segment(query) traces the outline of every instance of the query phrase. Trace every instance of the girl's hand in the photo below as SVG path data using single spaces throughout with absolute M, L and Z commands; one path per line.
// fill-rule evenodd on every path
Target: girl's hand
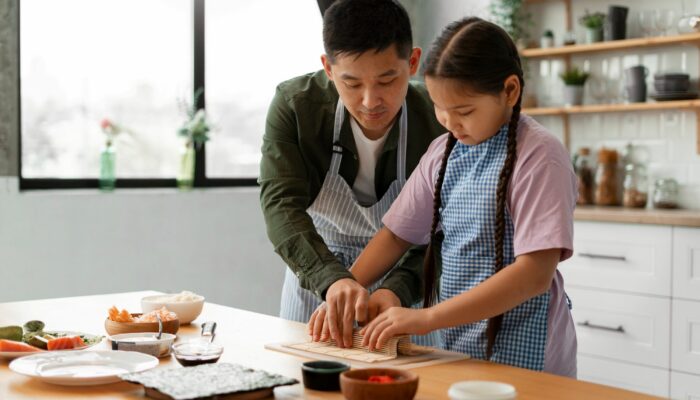
M 370 294 L 368 309 L 368 322 L 373 320 L 379 315 L 392 307 L 401 307 L 401 302 L 394 292 L 389 289 L 381 288 Z
M 392 307 L 378 316 L 370 323 L 359 332 L 363 335 L 363 340 L 362 344 L 372 350 L 381 348 L 389 339 L 395 336 L 405 334 L 415 334 L 422 335 L 431 331 L 430 324 L 430 309 L 415 309 L 396 307 Z

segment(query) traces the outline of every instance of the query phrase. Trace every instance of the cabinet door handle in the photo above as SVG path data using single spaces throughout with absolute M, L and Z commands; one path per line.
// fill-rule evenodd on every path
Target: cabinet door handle
M 590 253 L 579 253 L 579 256 L 582 257 L 594 259 L 601 259 L 618 261 L 622 261 L 622 262 L 626 261 L 626 257 L 624 256 L 617 256 L 605 255 Z
M 578 322 L 577 325 L 580 326 L 589 328 L 594 329 L 609 331 L 623 333 L 625 333 L 625 328 L 621 325 L 614 327 L 607 326 L 594 324 L 590 323 L 587 319 L 583 322 Z

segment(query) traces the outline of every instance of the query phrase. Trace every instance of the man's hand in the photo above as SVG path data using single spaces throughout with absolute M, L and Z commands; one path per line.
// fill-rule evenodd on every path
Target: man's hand
M 392 290 L 381 288 L 372 293 L 369 298 L 368 315 L 368 322 L 371 321 L 380 314 L 392 307 L 401 307 L 401 301 Z
M 369 296 L 368 291 L 361 285 L 353 279 L 345 278 L 337 281 L 330 286 L 326 293 L 326 300 L 325 307 L 316 310 L 309 321 L 309 329 L 316 341 L 317 337 L 316 332 L 318 332 L 318 339 L 322 338 L 326 327 L 339 347 L 352 347 L 352 338 L 355 319 L 361 323 L 367 321 Z M 325 319 L 321 316 L 325 311 Z

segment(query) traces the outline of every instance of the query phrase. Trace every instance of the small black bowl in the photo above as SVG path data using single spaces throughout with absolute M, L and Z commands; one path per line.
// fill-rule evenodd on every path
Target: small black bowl
M 330 361 L 313 361 L 302 364 L 302 374 L 304 386 L 309 389 L 323 391 L 340 391 L 340 386 L 339 377 L 341 373 L 350 369 L 349 365 L 343 363 Z

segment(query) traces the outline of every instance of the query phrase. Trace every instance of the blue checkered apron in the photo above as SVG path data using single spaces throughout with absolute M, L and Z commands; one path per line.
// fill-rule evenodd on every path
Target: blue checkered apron
M 499 175 L 507 152 L 507 124 L 500 129 L 498 134 L 477 145 L 470 146 L 457 142 L 449 157 L 441 193 L 442 201 L 440 215 L 444 238 L 441 249 L 442 257 L 442 272 L 440 286 L 439 300 L 444 301 L 471 289 L 494 274 L 496 193 Z M 506 313 L 496 340 L 491 361 L 536 370 L 543 370 L 547 328 L 549 292 L 529 300 Z M 485 359 L 487 341 L 486 332 L 487 320 L 441 330 L 442 344 L 448 350 L 466 353 L 476 358 Z M 504 266 L 514 262 L 513 239 L 513 222 L 507 209 L 504 245 Z
M 367 244 L 383 225 L 381 219 L 398 195 L 406 180 L 405 166 L 407 139 L 407 114 L 405 101 L 402 107 L 400 119 L 400 133 L 397 158 L 397 179 L 391 183 L 387 191 L 377 203 L 368 207 L 359 204 L 352 189 L 339 173 L 342 157 L 342 148 L 338 143 L 346 109 L 339 99 L 335 114 L 333 141 L 333 153 L 330 166 L 318 195 L 307 211 L 314 223 L 315 228 L 328 247 L 342 264 L 349 268 Z M 282 318 L 306 323 L 320 303 L 318 296 L 300 286 L 298 277 L 287 267 L 283 288 L 280 312 Z M 413 337 L 413 341 L 423 345 L 437 345 L 438 334 Z M 376 290 L 381 284 L 381 280 L 370 288 L 370 292 Z M 420 308 L 420 304 L 413 306 Z

